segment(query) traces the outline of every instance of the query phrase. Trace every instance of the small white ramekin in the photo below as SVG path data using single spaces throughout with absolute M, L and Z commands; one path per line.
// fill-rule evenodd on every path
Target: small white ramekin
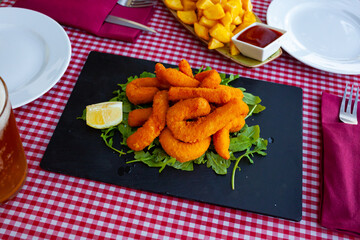
M 262 23 L 256 22 L 255 22 L 244 29 L 232 37 L 232 41 L 239 50 L 243 55 L 257 60 L 259 61 L 263 61 L 265 60 L 275 53 L 281 46 L 282 41 L 286 38 L 284 38 L 286 32 L 285 30 L 276 28 Z M 241 34 L 248 29 L 258 25 L 280 32 L 282 35 L 266 46 L 262 48 L 237 39 L 240 34 Z

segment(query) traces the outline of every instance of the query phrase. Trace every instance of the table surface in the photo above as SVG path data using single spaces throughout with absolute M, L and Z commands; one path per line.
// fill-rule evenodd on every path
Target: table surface
M 127 238 L 178 239 L 188 237 L 198 239 L 255 239 L 283 238 L 288 239 L 313 239 L 334 238 L 355 239 L 352 236 L 328 230 L 318 224 L 321 149 L 320 100 L 323 90 L 341 97 L 346 82 L 359 84 L 360 75 L 343 75 L 330 73 L 312 68 L 298 61 L 285 52 L 281 57 L 263 66 L 256 68 L 244 68 L 214 52 L 209 50 L 178 23 L 159 0 L 149 26 L 157 30 L 158 34 L 143 32 L 136 42 L 132 44 L 94 36 L 77 29 L 64 26 L 72 44 L 72 54 L 69 67 L 58 83 L 41 97 L 30 103 L 14 110 L 27 158 L 29 169 L 27 181 L 15 199 L 0 208 L 0 239 L 51 239 L 56 237 L 66 239 L 112 239 Z M 38 166 L 40 162 L 83 66 L 90 51 L 96 51 L 172 64 L 176 64 L 183 58 L 187 59 L 192 67 L 211 66 L 221 72 L 237 74 L 246 77 L 277 83 L 301 87 L 303 91 L 303 170 L 302 221 L 295 222 L 253 213 L 131 189 L 45 171 Z M 254 11 L 262 21 L 266 22 L 266 13 L 270 0 L 253 0 Z M 0 7 L 9 7 L 14 4 L 14 0 L 6 0 L 0 3 Z

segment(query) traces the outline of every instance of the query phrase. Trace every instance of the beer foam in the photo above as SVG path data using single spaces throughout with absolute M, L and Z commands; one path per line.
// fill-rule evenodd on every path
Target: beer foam
M 4 86 L 0 79 L 0 138 L 2 137 L 3 131 L 7 123 L 10 116 L 11 110 L 11 106 L 9 101 L 6 101 L 6 94 Z

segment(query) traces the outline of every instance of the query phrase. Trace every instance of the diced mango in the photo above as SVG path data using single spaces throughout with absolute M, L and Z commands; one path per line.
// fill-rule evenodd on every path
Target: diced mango
M 220 21 L 226 29 L 230 30 L 230 25 L 232 22 L 232 18 L 230 13 L 228 12 L 226 12 L 224 17 L 220 19 Z
M 250 11 L 245 11 L 244 15 L 243 16 L 243 22 L 250 23 L 249 25 L 255 22 L 256 22 L 256 17 L 254 13 Z
M 196 6 L 198 9 L 202 9 L 203 10 L 210 7 L 214 5 L 212 1 L 210 0 L 199 0 L 198 2 L 197 0 Z
M 213 20 L 217 20 L 223 18 L 225 16 L 225 12 L 224 12 L 223 8 L 220 3 L 218 3 L 210 7 L 205 9 L 204 12 L 204 16 L 205 16 L 209 19 Z
M 246 11 L 243 17 L 243 20 L 241 24 L 237 26 L 238 27 L 233 30 L 233 34 L 235 35 L 241 31 L 245 28 L 254 23 L 255 21 L 256 23 L 256 17 L 254 13 L 252 12 Z
M 233 35 L 235 35 L 250 25 L 247 25 L 249 24 L 243 23 L 239 25 L 232 31 Z
M 200 24 L 208 28 L 210 28 L 214 26 L 214 25 L 218 23 L 218 21 L 214 20 L 207 19 L 205 16 L 202 16 L 199 21 L 199 25 Z
M 204 26 L 197 23 L 194 23 L 194 30 L 196 34 L 196 35 L 205 40 L 209 40 L 209 32 L 208 28 L 207 28 Z
M 229 30 L 228 30 L 220 23 L 217 24 L 209 30 L 209 32 L 210 36 L 214 38 L 223 43 L 227 43 L 230 42 L 232 34 Z
M 186 24 L 195 24 L 193 23 L 197 22 L 197 16 L 194 10 L 189 10 L 191 11 L 177 11 L 177 15 L 182 22 Z
M 229 10 L 233 9 L 238 12 L 239 11 L 241 11 L 238 9 L 242 8 L 242 2 L 237 0 L 230 0 L 228 1 L 227 1 L 224 7 L 225 12 L 226 11 L 230 11 Z
M 194 1 L 188 0 L 182 0 L 183 10 L 186 11 L 192 10 L 196 10 L 196 3 Z
M 239 2 L 239 3 L 242 7 L 242 0 L 228 0 L 231 1 L 235 1 Z
M 229 46 L 230 50 L 230 54 L 234 56 L 237 55 L 241 54 L 240 53 L 240 52 L 233 42 L 230 42 Z
M 246 11 L 252 11 L 253 7 L 251 1 L 252 0 L 242 0 L 242 8 Z
M 223 6 L 226 4 L 227 0 L 213 0 L 211 1 L 215 4 L 219 3 Z M 237 0 L 240 1 L 242 0 Z
M 224 44 L 223 43 L 219 41 L 214 38 L 211 38 L 209 42 L 208 43 L 208 49 L 214 49 L 219 48 L 224 46 Z
M 200 19 L 201 19 L 202 15 L 203 17 L 203 11 L 205 11 L 201 9 L 197 9 L 197 18 Z
M 240 18 L 242 19 L 244 15 L 245 11 L 246 10 L 242 9 L 241 10 L 239 14 Z
M 241 31 L 248 26 L 246 25 L 242 23 L 243 24 L 238 25 L 232 32 L 234 36 L 235 35 Z
M 233 19 L 240 14 L 241 11 L 243 11 L 242 7 L 240 2 L 236 0 L 230 0 L 225 4 L 224 9 L 225 11 L 230 13 Z
M 164 2 L 167 7 L 174 10 L 183 10 L 183 6 L 181 0 L 165 0 Z
M 222 5 L 223 8 L 225 6 L 228 0 L 220 0 L 220 4 Z
M 251 0 L 164 0 L 165 5 L 172 10 L 176 10 L 178 18 L 185 24 L 193 25 L 195 34 L 202 39 L 208 41 L 208 49 L 214 49 L 226 46 L 229 50 L 231 55 L 237 55 L 241 53 L 239 51 L 231 40 L 231 37 L 256 21 L 256 17 L 252 10 L 253 6 L 252 5 Z
M 234 25 L 238 25 L 242 23 L 242 18 L 238 15 L 239 16 L 235 17 L 235 20 L 234 18 L 232 22 Z

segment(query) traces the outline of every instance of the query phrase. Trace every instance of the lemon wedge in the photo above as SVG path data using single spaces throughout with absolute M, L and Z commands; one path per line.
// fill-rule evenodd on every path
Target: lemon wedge
M 103 103 L 99 103 L 86 106 L 86 124 L 91 127 L 98 129 L 103 129 L 115 126 L 121 123 L 123 116 L 122 106 L 122 102 L 101 102 Z

